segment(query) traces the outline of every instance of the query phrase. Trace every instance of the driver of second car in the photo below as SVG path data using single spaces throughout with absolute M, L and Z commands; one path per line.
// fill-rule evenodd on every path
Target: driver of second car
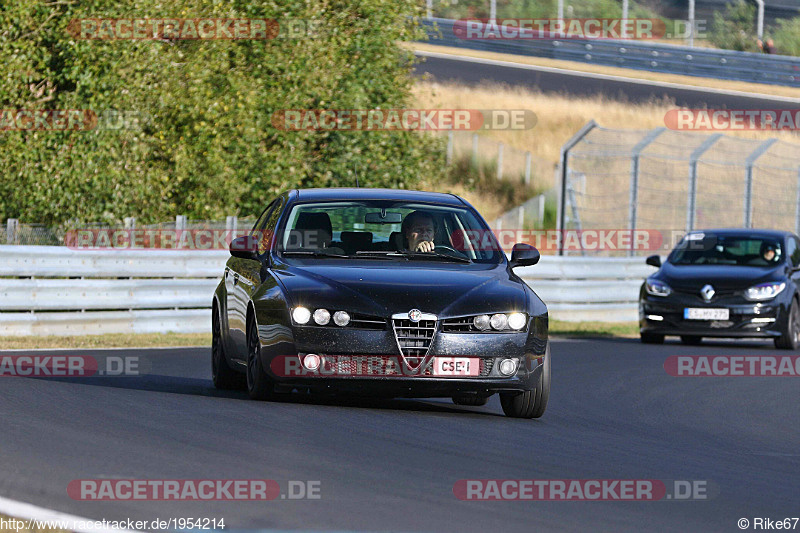
M 423 211 L 413 211 L 406 216 L 401 225 L 401 229 L 404 239 L 407 243 L 407 250 L 414 252 L 433 252 L 435 248 L 434 242 L 435 228 L 434 218 L 429 214 Z

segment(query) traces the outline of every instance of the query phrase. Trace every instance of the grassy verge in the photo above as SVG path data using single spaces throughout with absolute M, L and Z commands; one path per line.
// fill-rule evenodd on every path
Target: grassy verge
M 154 334 L 114 334 L 75 336 L 62 336 L 0 337 L 0 350 L 16 349 L 95 348 L 118 348 L 139 347 L 143 348 L 162 347 L 211 346 L 211 337 L 210 333 L 180 334 L 181 333 Z
M 459 55 L 470 57 L 505 61 L 523 64 L 563 69 L 567 70 L 625 77 L 664 83 L 674 83 L 701 87 L 761 94 L 765 96 L 779 96 L 800 98 L 800 89 L 796 88 L 746 82 L 723 80 L 690 76 L 668 74 L 616 67 L 609 67 L 569 61 L 471 50 L 453 47 L 440 46 L 421 43 L 402 43 L 407 49 Z
M 639 334 L 639 327 L 637 323 L 633 322 L 616 323 L 602 322 L 570 322 L 555 320 L 550 320 L 549 325 L 549 331 L 551 335 L 559 337 L 608 337 L 637 338 Z

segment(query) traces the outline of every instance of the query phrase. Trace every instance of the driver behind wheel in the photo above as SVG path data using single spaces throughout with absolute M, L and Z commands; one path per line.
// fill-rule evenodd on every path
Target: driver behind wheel
M 401 225 L 401 231 L 406 243 L 407 250 L 414 252 L 433 252 L 435 248 L 434 242 L 435 230 L 435 223 L 433 218 L 430 214 L 423 211 L 413 211 L 406 216 Z

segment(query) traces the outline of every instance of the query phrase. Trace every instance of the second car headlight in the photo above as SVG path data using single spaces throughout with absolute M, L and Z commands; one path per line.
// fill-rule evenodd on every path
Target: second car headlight
M 651 279 L 647 279 L 645 283 L 645 288 L 647 293 L 651 295 L 663 297 L 669 296 L 672 292 L 672 289 L 665 283 L 658 280 Z
M 786 286 L 786 282 L 772 282 L 760 284 L 749 288 L 745 291 L 745 298 L 751 301 L 766 301 L 774 298 L 784 290 Z

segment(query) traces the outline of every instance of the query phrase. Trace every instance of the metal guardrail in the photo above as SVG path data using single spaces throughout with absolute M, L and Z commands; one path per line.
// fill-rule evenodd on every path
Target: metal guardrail
M 500 40 L 475 40 L 459 38 L 454 30 L 454 25 L 465 23 L 448 19 L 433 18 L 420 20 L 430 39 L 426 43 L 469 49 L 580 62 L 585 63 L 675 74 L 796 87 L 800 87 L 800 58 L 716 49 L 700 48 L 632 40 L 535 39 Z
M 210 332 L 210 307 L 213 293 L 229 255 L 221 251 L 192 252 L 182 251 L 81 251 L 49 246 L 4 246 L 0 247 L 0 336 L 101 334 L 105 333 Z M 517 269 L 518 273 L 548 305 L 552 317 L 563 320 L 633 321 L 637 319 L 638 290 L 643 278 L 653 271 L 639 258 L 598 258 L 562 257 L 545 255 L 537 266 Z

